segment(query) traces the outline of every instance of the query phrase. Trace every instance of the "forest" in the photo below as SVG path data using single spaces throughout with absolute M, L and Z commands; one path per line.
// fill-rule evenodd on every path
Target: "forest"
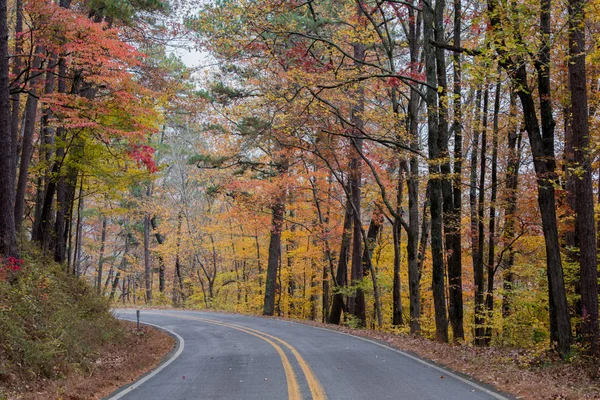
M 595 0 L 263 0 L 172 1 L 160 0 L 1 0 L 0 31 L 0 276 L 3 290 L 23 279 L 32 253 L 55 260 L 69 274 L 86 281 L 115 306 L 126 305 L 219 310 L 284 317 L 421 336 L 445 343 L 554 350 L 565 359 L 576 353 L 599 354 L 598 256 L 600 189 L 600 149 L 597 134 L 600 121 L 600 3 Z M 181 61 L 190 51 L 196 62 Z

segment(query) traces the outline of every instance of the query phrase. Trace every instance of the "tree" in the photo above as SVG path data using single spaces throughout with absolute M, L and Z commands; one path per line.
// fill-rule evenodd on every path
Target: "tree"
M 7 2 L 4 0 L 0 3 L 0 170 L 5 171 L 0 178 L 0 254 L 4 257 L 13 256 L 17 255 L 17 248 L 13 208 L 14 190 L 14 181 L 11 174 L 5 172 L 13 170 L 13 165 L 16 161 L 14 157 L 14 144 L 12 140 L 10 126 L 10 110 L 9 79 L 9 56 L 8 49 L 9 35 L 7 21 Z
M 582 328 L 583 341 L 593 354 L 599 351 L 598 344 L 600 329 L 598 325 L 598 287 L 597 248 L 592 181 L 589 121 L 588 108 L 585 52 L 585 3 L 578 0 L 570 0 L 569 5 L 569 49 L 568 76 L 571 99 L 569 120 L 571 127 L 571 135 L 566 139 L 572 141 L 573 155 L 573 164 L 568 166 L 574 176 L 575 216 L 576 233 L 579 245 L 580 281 Z
M 558 239 L 558 229 L 556 217 L 556 203 L 554 185 L 556 178 L 556 164 L 554 144 L 554 131 L 555 123 L 552 110 L 550 82 L 550 25 L 551 1 L 547 0 L 540 0 L 540 44 L 534 64 L 537 74 L 537 87 L 539 95 L 539 105 L 540 119 L 538 119 L 533 93 L 529 85 L 529 75 L 526 63 L 521 55 L 508 53 L 507 36 L 511 34 L 507 21 L 502 21 L 500 4 L 497 0 L 488 0 L 487 6 L 497 51 L 500 58 L 500 64 L 507 72 L 511 80 L 512 89 L 520 99 L 523 113 L 525 129 L 528 133 L 538 185 L 538 201 L 542 222 L 546 252 L 549 299 L 550 329 L 552 341 L 557 343 L 559 353 L 565 358 L 570 350 L 571 340 L 569 313 L 566 297 L 563 272 Z M 520 35 L 516 34 L 512 39 L 519 45 L 525 46 Z

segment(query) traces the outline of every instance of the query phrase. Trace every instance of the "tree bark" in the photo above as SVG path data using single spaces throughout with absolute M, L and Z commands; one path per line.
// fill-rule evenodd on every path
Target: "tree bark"
M 407 234 L 407 255 L 409 288 L 410 334 L 419 334 L 421 310 L 420 305 L 420 283 L 422 267 L 419 254 L 419 162 L 414 152 L 409 158 L 409 165 L 405 167 L 408 175 L 407 179 L 408 207 L 409 218 Z M 408 7 L 409 19 L 409 48 L 411 64 L 410 69 L 412 73 L 418 73 L 420 37 L 421 18 L 422 13 L 418 12 L 416 16 L 413 7 Z M 420 95 L 417 91 L 411 88 L 408 106 L 408 113 L 407 130 L 409 134 L 410 148 L 414 151 L 419 150 L 419 132 L 418 128 Z M 427 220 L 425 211 L 422 216 L 424 225 Z M 429 196 L 425 195 L 425 204 Z
M 162 294 L 165 289 L 165 265 L 164 260 L 161 255 L 158 256 L 159 262 L 159 290 Z M 164 238 L 157 230 L 158 224 L 154 215 L 150 220 L 151 226 L 158 244 L 161 245 L 164 243 Z
M 481 346 L 485 345 L 485 326 L 486 322 L 485 313 L 484 295 L 485 291 L 484 276 L 484 250 L 485 234 L 484 227 L 485 193 L 486 159 L 487 135 L 488 94 L 488 89 L 486 85 L 483 97 L 483 109 L 481 133 L 480 165 L 477 207 L 477 223 L 478 227 L 477 242 L 477 263 L 474 267 L 475 301 L 475 345 Z
M 522 136 L 519 128 L 516 127 L 514 121 L 517 113 L 514 95 L 511 92 L 510 101 L 510 114 L 511 118 L 508 129 L 508 158 L 506 178 L 505 216 L 504 237 L 505 243 L 512 243 L 516 236 L 516 226 L 517 196 L 519 169 L 521 162 L 521 142 Z M 507 259 L 503 266 L 504 272 L 504 279 L 503 286 L 504 292 L 502 304 L 502 314 L 504 318 L 508 317 L 512 312 L 512 295 L 514 279 L 514 275 L 512 269 L 514 262 L 515 252 L 512 244 L 508 253 Z
M 580 277 L 579 282 L 581 297 L 581 314 L 582 318 L 581 331 L 584 344 L 592 354 L 597 354 L 599 350 L 598 341 L 600 333 L 598 323 L 598 281 L 597 258 L 597 242 L 596 238 L 591 163 L 590 137 L 588 117 L 587 80 L 586 76 L 585 9 L 586 2 L 581 0 L 569 0 L 569 54 L 568 71 L 571 100 L 571 127 L 574 156 L 575 182 L 575 218 L 576 234 L 579 244 Z
M 460 52 L 454 52 L 453 57 L 453 103 L 454 119 L 453 123 L 454 131 L 454 176 L 452 180 L 452 206 L 448 211 L 448 223 L 450 227 L 449 234 L 446 238 L 449 256 L 448 261 L 449 309 L 454 341 L 464 340 L 464 318 L 462 288 L 462 243 L 461 224 L 462 202 L 462 171 L 463 153 L 462 130 L 462 80 L 461 57 Z M 453 41 L 454 46 L 461 47 L 462 13 L 461 0 L 454 0 L 454 18 Z
M 449 150 L 448 96 L 445 50 L 441 47 L 435 47 L 436 56 L 438 91 L 438 119 L 439 127 L 438 142 L 439 154 L 442 161 L 440 165 L 443 215 L 442 215 L 445 243 L 445 249 L 448 277 L 448 315 L 452 328 L 454 340 L 464 338 L 462 292 L 462 265 L 460 243 L 460 215 L 457 216 L 454 203 L 453 182 L 451 175 L 450 155 Z M 435 42 L 443 42 L 445 38 L 444 22 L 445 0 L 437 0 L 435 4 Z
M 181 270 L 180 254 L 181 242 L 181 232 L 183 215 L 183 211 L 178 212 L 178 223 L 176 241 L 176 254 L 173 285 L 172 297 L 172 301 L 174 305 L 178 305 L 179 296 L 180 298 L 185 299 L 183 288 L 183 282 Z
M 440 166 L 441 156 L 439 144 L 440 138 L 438 101 L 436 69 L 436 61 L 435 48 L 432 43 L 434 39 L 434 11 L 429 4 L 423 4 L 424 28 L 423 33 L 426 76 L 428 86 L 426 96 L 428 129 L 429 173 L 430 195 L 431 237 L 432 261 L 432 286 L 434 301 L 436 332 L 436 341 L 441 342 L 448 342 L 448 321 L 446 313 L 445 284 L 445 274 L 442 226 L 442 187 Z
M 147 213 L 144 217 L 144 274 L 146 295 L 146 299 L 148 304 L 152 304 L 152 292 L 151 273 L 150 250 L 150 217 Z
M 20 82 L 16 81 L 14 86 L 11 91 L 10 99 L 11 111 L 11 119 L 10 123 L 11 141 L 13 144 L 14 159 L 13 168 L 10 172 L 12 179 L 16 179 L 16 168 L 19 157 L 18 156 L 19 151 L 18 147 L 19 137 L 19 123 L 21 118 L 20 105 L 21 100 L 20 87 Z M 12 69 L 12 73 L 16 78 L 21 72 L 23 63 L 21 56 L 23 52 L 23 4 L 22 0 L 15 0 L 15 23 L 14 46 L 14 56 Z M 16 231 L 18 232 L 21 230 L 17 228 Z M 17 220 L 14 225 L 17 226 Z
M 50 107 L 46 107 L 42 110 L 40 133 L 40 144 L 38 147 L 38 162 L 45 167 L 44 175 L 38 178 L 36 193 L 36 200 L 32 230 L 32 240 L 41 242 L 41 238 L 37 236 L 40 231 L 41 218 L 44 201 L 45 190 L 52 178 L 48 166 L 51 165 L 54 143 L 54 137 L 55 129 L 49 125 L 52 114 Z M 55 77 L 56 73 L 56 55 L 52 54 L 50 61 L 52 68 L 47 71 L 45 77 L 45 84 L 44 93 L 53 93 L 56 81 Z
M 532 91 L 529 87 L 526 62 L 522 58 L 507 54 L 501 35 L 495 40 L 499 43 L 495 50 L 500 54 L 501 65 L 509 73 L 513 89 L 521 101 L 525 126 L 528 133 L 538 185 L 538 203 L 541 215 L 546 251 L 549 298 L 550 330 L 551 342 L 556 343 L 559 354 L 563 357 L 568 357 L 572 338 L 569 313 L 566 296 L 558 236 L 558 229 L 556 217 L 556 203 L 554 187 L 556 180 L 556 160 L 554 150 L 554 132 L 555 122 L 553 118 L 549 71 L 551 42 L 550 16 L 551 4 L 550 0 L 540 0 L 540 29 L 542 36 L 542 41 L 535 65 L 538 77 L 538 88 L 540 107 L 540 120 L 538 120 Z M 488 0 L 488 8 L 492 32 L 501 32 L 503 28 L 498 9 L 498 0 Z
M 21 226 L 24 215 L 25 196 L 28 180 L 28 171 L 33 152 L 33 138 L 37 120 L 38 100 L 39 95 L 37 88 L 37 84 L 40 75 L 37 75 L 31 79 L 29 83 L 32 93 L 28 95 L 25 108 L 25 116 L 21 146 L 21 154 L 17 185 L 15 196 L 15 206 L 14 210 L 15 216 L 15 227 L 17 232 L 21 231 Z M 37 54 L 43 50 L 38 47 L 32 65 L 34 71 L 39 70 L 42 64 L 42 58 Z
M 265 293 L 263 311 L 263 315 L 273 316 L 275 312 L 275 300 L 277 289 L 277 274 L 281 258 L 281 236 L 284 219 L 285 206 L 282 198 L 277 198 L 272 208 L 272 223 L 270 235 L 269 249 L 268 253 L 267 272 L 265 287 Z
M 13 205 L 14 191 L 14 174 L 10 173 L 14 168 L 15 159 L 14 150 L 16 144 L 12 140 L 10 128 L 11 124 L 10 114 L 9 75 L 9 57 L 8 48 L 9 36 L 7 20 L 7 4 L 6 0 L 0 1 L 0 171 L 4 171 L 0 176 L 0 257 L 17 256 L 17 247 Z
M 402 228 L 400 220 L 398 217 L 401 211 L 401 206 L 403 198 L 404 172 L 400 164 L 399 175 L 397 186 L 396 212 L 398 216 L 394 217 L 392 229 L 393 236 L 394 258 L 392 298 L 392 325 L 404 325 L 402 311 L 401 284 L 401 278 L 400 274 L 401 270 L 401 230 Z M 372 230 L 369 227 L 369 232 Z
M 84 212 L 85 202 L 84 204 L 85 196 L 85 191 L 83 187 L 84 181 L 83 175 L 80 180 L 79 190 L 78 195 L 77 218 L 76 223 L 75 246 L 75 253 L 73 257 L 73 272 L 75 276 L 80 276 L 82 272 L 81 267 L 82 248 L 83 234 L 83 226 Z
M 360 156 L 363 144 L 362 133 L 364 126 L 362 115 L 364 111 L 364 89 L 360 85 L 356 92 L 356 104 L 351 107 L 351 119 L 353 126 L 353 133 L 351 139 L 354 147 L 352 157 L 350 161 L 350 200 L 352 204 L 353 218 L 353 224 L 351 270 L 351 284 L 355 289 L 354 294 L 348 297 L 348 312 L 356 317 L 360 326 L 366 326 L 366 311 L 364 291 L 361 286 L 364 274 L 362 259 L 363 258 L 362 237 L 361 202 L 361 182 L 362 176 L 361 167 L 362 161 Z M 353 43 L 354 66 L 357 71 L 360 69 L 365 58 L 365 45 L 361 43 Z M 359 18 L 363 17 L 362 9 L 358 5 L 357 12 Z
M 103 272 L 104 256 L 106 239 L 107 225 L 107 218 L 103 217 L 102 227 L 101 232 L 101 239 L 98 263 L 97 277 L 96 284 L 97 294 L 100 295 L 102 290 L 102 278 Z
M 340 324 L 341 320 L 342 311 L 347 312 L 344 303 L 344 294 L 339 290 L 347 287 L 348 281 L 347 282 L 348 260 L 352 235 L 351 231 L 352 227 L 352 206 L 349 199 L 346 202 L 342 237 L 337 269 L 335 277 L 335 281 L 334 296 L 328 322 L 332 324 Z
M 499 80 L 495 88 L 495 94 L 493 124 L 492 151 L 491 170 L 491 190 L 488 232 L 489 237 L 488 242 L 487 284 L 486 303 L 486 314 L 487 322 L 485 336 L 485 344 L 489 346 L 492 335 L 492 324 L 494 305 L 494 277 L 496 270 L 495 256 L 496 214 L 497 184 L 497 169 L 498 147 L 498 137 L 499 127 L 498 123 L 500 103 L 500 95 L 501 85 Z

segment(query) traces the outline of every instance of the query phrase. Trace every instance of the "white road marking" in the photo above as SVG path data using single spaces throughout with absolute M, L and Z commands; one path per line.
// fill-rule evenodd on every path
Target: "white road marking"
M 395 352 L 428 367 L 432 368 L 464 383 L 499 400 L 511 400 L 500 394 L 486 388 L 470 380 L 464 378 L 454 373 L 447 369 L 443 368 L 417 357 L 403 351 L 373 340 L 327 328 L 314 326 L 286 320 L 277 320 L 279 321 L 312 328 L 347 336 L 367 342 L 388 350 Z M 183 350 L 184 344 L 184 340 L 178 334 L 160 326 L 148 323 L 144 323 L 153 326 L 163 329 L 171 333 L 179 339 L 181 344 L 175 355 L 165 363 L 151 373 L 116 395 L 106 400 L 115 400 L 119 399 L 143 383 L 150 379 L 167 366 L 179 356 Z M 163 315 L 169 315 L 169 313 L 163 312 Z M 245 315 L 251 317 L 257 317 L 250 315 Z M 232 314 L 237 315 L 245 316 L 240 314 Z
M 450 370 L 443 368 L 424 360 L 403 351 L 386 345 L 373 340 L 339 331 L 300 323 L 291 321 L 279 320 L 281 321 L 322 330 L 339 334 L 362 340 L 378 346 L 395 352 L 429 367 L 439 371 L 466 384 L 499 400 L 509 400 L 509 398 L 486 388 L 476 383 L 451 372 Z
M 168 332 L 177 338 L 179 346 L 177 351 L 165 362 L 151 372 L 147 375 L 131 384 L 123 390 L 119 392 L 113 396 L 108 398 L 107 400 L 115 400 L 120 399 L 131 392 L 144 383 L 152 378 L 169 365 L 179 357 L 183 351 L 185 346 L 185 341 L 180 335 L 173 331 L 158 325 L 146 322 L 143 322 L 143 324 L 152 326 Z

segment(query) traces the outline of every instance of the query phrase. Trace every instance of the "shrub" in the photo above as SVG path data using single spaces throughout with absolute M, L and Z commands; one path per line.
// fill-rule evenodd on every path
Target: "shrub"
M 120 324 L 110 313 L 108 302 L 96 294 L 92 287 L 81 279 L 66 273 L 62 267 L 46 259 L 38 251 L 30 250 L 23 254 L 23 262 L 18 264 L 19 270 L 11 270 L 12 276 L 0 277 L 0 383 L 11 378 L 41 377 L 52 378 L 58 377 L 71 368 L 86 370 L 98 354 L 100 346 L 108 341 L 114 342 L 122 339 L 124 331 Z

